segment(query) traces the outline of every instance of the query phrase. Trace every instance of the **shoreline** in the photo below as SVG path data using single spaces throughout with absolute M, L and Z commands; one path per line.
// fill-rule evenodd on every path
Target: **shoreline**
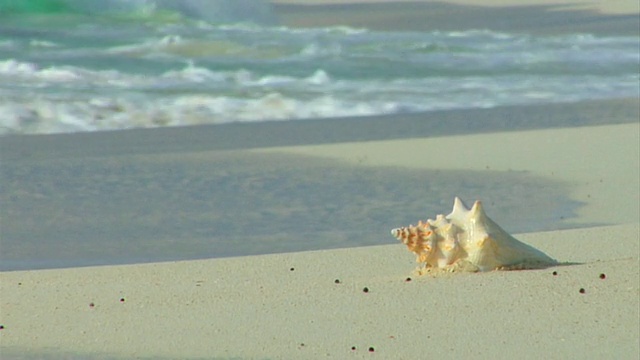
M 503 106 L 491 108 L 455 109 L 415 113 L 292 120 L 285 120 L 148 128 L 53 134 L 13 134 L 0 136 L 0 149 L 3 159 L 12 161 L 39 160 L 64 158 L 116 156 L 122 154 L 143 154 L 238 150 L 275 147 L 325 144 L 463 135 L 487 133 L 521 131 L 550 128 L 559 128 L 634 123 L 640 116 L 640 99 L 623 98 L 562 103 Z M 189 138 L 188 142 L 174 141 Z M 115 142 L 124 146 L 114 146 Z
M 203 126 L 75 134 L 18 136 L 0 138 L 2 156 L 3 250 L 0 256 L 4 270 L 118 264 L 240 256 L 386 244 L 388 228 L 447 211 L 455 195 L 467 201 L 484 200 L 489 214 L 510 232 L 519 233 L 625 223 L 637 217 L 638 187 L 638 100 L 630 100 L 456 111 L 398 116 Z

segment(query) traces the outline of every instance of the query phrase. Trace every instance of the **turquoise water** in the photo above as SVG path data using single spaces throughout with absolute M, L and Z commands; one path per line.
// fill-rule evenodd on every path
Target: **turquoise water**
M 545 37 L 522 34 L 499 33 L 481 29 L 452 32 L 382 32 L 344 27 L 295 29 L 280 26 L 266 3 L 258 1 L 65 0 L 15 1 L 0 1 L 0 114 L 0 133 L 54 133 L 249 121 L 260 121 L 402 113 L 445 109 L 474 108 L 638 96 L 640 54 L 637 37 L 599 37 L 587 33 Z

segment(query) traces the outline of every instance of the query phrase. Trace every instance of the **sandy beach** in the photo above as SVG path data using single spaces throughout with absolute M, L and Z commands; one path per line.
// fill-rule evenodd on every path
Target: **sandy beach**
M 508 168 L 571 183 L 570 196 L 584 203 L 572 221 L 579 223 L 605 223 L 609 226 L 520 234 L 518 238 L 540 249 L 562 262 L 561 266 L 539 270 L 454 275 L 437 278 L 412 276 L 415 258 L 385 232 L 374 235 L 388 245 L 205 260 L 1 273 L 2 312 L 0 317 L 3 358 L 218 358 L 263 359 L 368 358 L 372 356 L 402 359 L 421 358 L 425 353 L 437 357 L 500 358 L 574 357 L 635 359 L 638 355 L 638 262 L 638 123 L 617 124 L 410 139 L 251 149 L 248 153 L 319 157 L 361 169 L 369 167 L 412 168 L 464 169 L 503 172 Z M 434 214 L 396 208 L 403 225 Z M 490 216 L 500 222 L 500 203 L 485 206 Z M 448 149 L 447 158 L 423 156 L 433 148 Z M 478 147 L 473 157 L 463 146 Z M 443 213 L 450 211 L 450 203 L 440 208 Z M 574 161 L 581 157 L 590 161 Z
M 216 125 L 0 138 L 3 189 L 0 288 L 0 358 L 5 359 L 407 359 L 438 358 L 499 359 L 637 359 L 640 355 L 640 104 L 638 99 L 614 99 L 583 102 L 446 111 L 388 116 Z M 535 270 L 415 276 L 415 257 L 389 234 L 389 229 L 450 212 L 454 195 L 468 202 L 481 199 L 489 216 L 520 239 L 560 261 L 558 266 Z M 424 20 L 402 18 L 410 13 L 433 16 L 429 28 L 449 24 L 454 28 L 473 18 L 470 27 L 483 26 L 476 2 L 423 3 L 378 17 L 372 16 L 391 3 L 353 1 L 356 7 L 332 7 L 336 1 L 308 2 L 274 1 L 282 22 L 291 26 L 327 25 L 327 19 L 351 26 L 424 30 Z M 575 8 L 569 0 L 542 26 L 534 26 L 548 11 L 547 5 L 482 7 L 496 23 L 515 31 L 612 33 L 637 35 L 637 3 L 618 1 Z M 440 6 L 443 13 L 429 13 L 421 4 Z M 516 25 L 529 11 L 531 22 Z M 516 16 L 500 22 L 504 14 Z
M 27 272 L 2 273 L 2 334 L 3 358 L 119 358 L 294 359 L 355 359 L 382 358 L 388 359 L 447 358 L 602 358 L 635 359 L 638 355 L 638 224 L 520 235 L 519 238 L 564 261 L 581 263 L 542 270 L 464 274 L 440 278 L 412 277 L 413 257 L 400 245 L 172 263 Z M 605 241 L 615 241 L 616 246 L 602 246 Z
M 404 1 L 404 3 L 421 3 L 425 4 L 434 3 L 444 3 L 460 5 L 490 7 L 529 7 L 534 5 L 543 6 L 549 6 L 557 9 L 596 11 L 605 14 L 637 14 L 640 10 L 640 6 L 637 2 L 630 0 L 614 0 L 605 2 L 597 1 L 570 0 L 559 2 L 555 0 L 524 0 L 520 1 L 500 0 L 449 0 L 445 1 L 423 0 Z M 321 5 L 363 4 L 388 3 L 388 0 L 283 0 L 270 0 L 273 4 Z

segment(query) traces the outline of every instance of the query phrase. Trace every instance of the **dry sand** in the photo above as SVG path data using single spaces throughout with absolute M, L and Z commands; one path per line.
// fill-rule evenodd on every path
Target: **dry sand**
M 157 264 L 1 273 L 2 325 L 0 332 L 3 359 L 54 358 L 116 358 L 363 359 L 479 358 L 496 359 L 580 358 L 585 359 L 638 359 L 638 301 L 639 294 L 638 224 L 520 235 L 522 239 L 562 261 L 580 263 L 541 270 L 460 274 L 437 278 L 421 277 L 406 281 L 414 267 L 413 256 L 399 245 Z

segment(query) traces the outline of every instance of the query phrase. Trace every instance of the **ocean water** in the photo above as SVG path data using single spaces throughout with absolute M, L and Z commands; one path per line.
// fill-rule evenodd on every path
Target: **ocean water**
M 482 29 L 451 32 L 379 32 L 361 28 L 338 27 L 306 29 L 281 27 L 267 3 L 254 0 L 0 0 L 0 134 L 37 134 L 205 124 L 405 113 L 445 109 L 484 108 L 504 105 L 550 103 L 638 96 L 640 52 L 637 37 L 604 37 L 585 34 L 550 36 L 494 32 Z

